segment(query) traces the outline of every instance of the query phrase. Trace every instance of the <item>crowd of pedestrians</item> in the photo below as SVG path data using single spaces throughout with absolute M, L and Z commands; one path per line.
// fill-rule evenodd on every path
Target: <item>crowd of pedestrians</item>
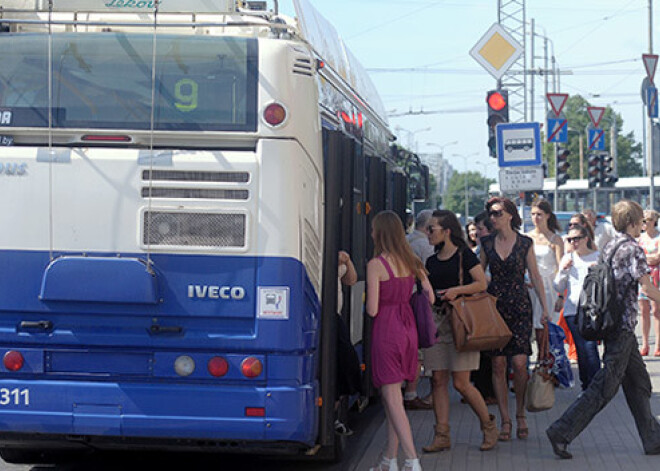
M 567 447 L 622 386 L 646 454 L 660 454 L 660 424 L 650 410 L 651 383 L 642 358 L 650 352 L 649 335 L 652 318 L 655 324 L 655 356 L 660 356 L 660 279 L 660 233 L 657 226 L 660 215 L 654 211 L 645 211 L 636 203 L 624 200 L 612 206 L 612 225 L 588 209 L 571 217 L 564 236 L 548 201 L 535 201 L 531 208 L 532 231 L 521 233 L 522 220 L 514 203 L 505 197 L 488 199 L 484 210 L 462 228 L 456 215 L 449 210 L 423 211 L 416 216 L 414 229 L 406 236 L 400 217 L 388 210 L 377 215 L 373 222 L 374 256 L 367 268 L 367 313 L 374 318 L 372 356 L 374 385 L 380 388 L 387 421 L 387 444 L 374 471 L 399 471 L 397 456 L 400 447 L 405 457 L 404 471 L 422 470 L 405 409 L 432 409 L 436 419 L 432 441 L 421 448 L 425 454 L 451 449 L 449 381 L 479 420 L 483 434 L 480 450 L 492 450 L 499 441 L 529 438 L 525 404 L 533 342 L 542 342 L 549 322 L 562 325 L 575 346 L 582 395 L 546 430 L 553 452 L 562 459 L 573 457 Z M 485 291 L 496 297 L 496 308 L 513 334 L 511 339 L 501 350 L 459 353 L 455 347 L 450 320 L 451 300 Z M 597 342 L 583 339 L 575 323 L 583 283 L 589 268 L 603 258 L 610 261 L 615 280 L 616 299 L 623 315 L 621 329 L 604 340 L 604 354 L 601 360 Z M 433 306 L 438 335 L 436 344 L 426 349 L 418 349 L 414 316 L 409 301 L 417 277 Z M 417 395 L 419 378 L 430 375 L 432 394 L 426 400 Z M 515 431 L 508 402 L 510 390 L 515 394 Z M 639 312 L 643 337 L 639 348 L 634 332 Z M 499 425 L 487 405 L 498 403 Z M 539 348 L 538 363 L 546 352 Z

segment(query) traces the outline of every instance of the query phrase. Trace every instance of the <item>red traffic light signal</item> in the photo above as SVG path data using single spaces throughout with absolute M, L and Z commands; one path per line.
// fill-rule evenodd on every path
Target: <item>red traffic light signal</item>
M 487 115 L 488 135 L 489 137 L 488 142 L 489 154 L 493 157 L 497 157 L 496 128 L 497 124 L 508 123 L 509 119 L 508 94 L 508 90 L 492 90 L 487 93 L 486 99 L 488 116 Z
M 508 93 L 506 97 L 505 97 L 502 92 L 498 91 L 491 91 L 487 97 L 487 101 L 489 108 L 496 111 L 500 111 L 507 106 L 508 102 Z

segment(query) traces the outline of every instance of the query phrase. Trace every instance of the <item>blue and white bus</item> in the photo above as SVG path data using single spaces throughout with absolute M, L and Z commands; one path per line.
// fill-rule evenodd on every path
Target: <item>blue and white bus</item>
M 57 452 L 120 448 L 277 452 L 331 458 L 341 449 L 333 434 L 336 342 L 337 250 L 348 250 L 355 261 L 360 281 L 345 294 L 344 315 L 363 363 L 365 394 L 369 395 L 369 326 L 363 314 L 365 263 L 371 251 L 368 225 L 373 214 L 389 207 L 403 216 L 408 199 L 408 177 L 390 157 L 391 135 L 380 100 L 366 74 L 329 24 L 304 0 L 295 0 L 296 21 L 262 7 L 264 2 L 236 5 L 234 0 L 3 0 L 0 23 L 0 196 L 5 203 L 0 222 L 0 456 L 11 462 L 49 461 Z

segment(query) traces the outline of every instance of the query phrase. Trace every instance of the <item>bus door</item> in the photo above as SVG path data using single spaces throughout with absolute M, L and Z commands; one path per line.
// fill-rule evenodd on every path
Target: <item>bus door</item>
M 344 288 L 344 298 L 343 315 L 351 334 L 351 340 L 354 345 L 361 344 L 363 329 L 364 295 L 366 283 L 366 264 L 370 256 L 366 249 L 367 240 L 366 217 L 367 210 L 366 191 L 365 159 L 362 145 L 355 140 L 351 140 L 345 148 L 349 151 L 345 156 L 343 177 L 344 177 L 342 197 L 343 204 L 340 247 L 349 252 L 357 272 L 358 280 L 356 284 L 349 288 Z M 358 351 L 360 352 L 362 345 L 358 345 Z

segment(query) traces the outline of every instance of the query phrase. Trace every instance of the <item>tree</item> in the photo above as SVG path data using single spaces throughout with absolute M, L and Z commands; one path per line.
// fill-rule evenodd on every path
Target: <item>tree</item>
M 467 176 L 469 216 L 473 216 L 484 210 L 484 206 L 487 198 L 486 188 L 495 180 L 485 178 L 480 172 L 470 171 Z M 464 215 L 465 209 L 465 172 L 454 172 L 448 183 L 447 190 L 443 198 L 443 207 L 454 212 Z

